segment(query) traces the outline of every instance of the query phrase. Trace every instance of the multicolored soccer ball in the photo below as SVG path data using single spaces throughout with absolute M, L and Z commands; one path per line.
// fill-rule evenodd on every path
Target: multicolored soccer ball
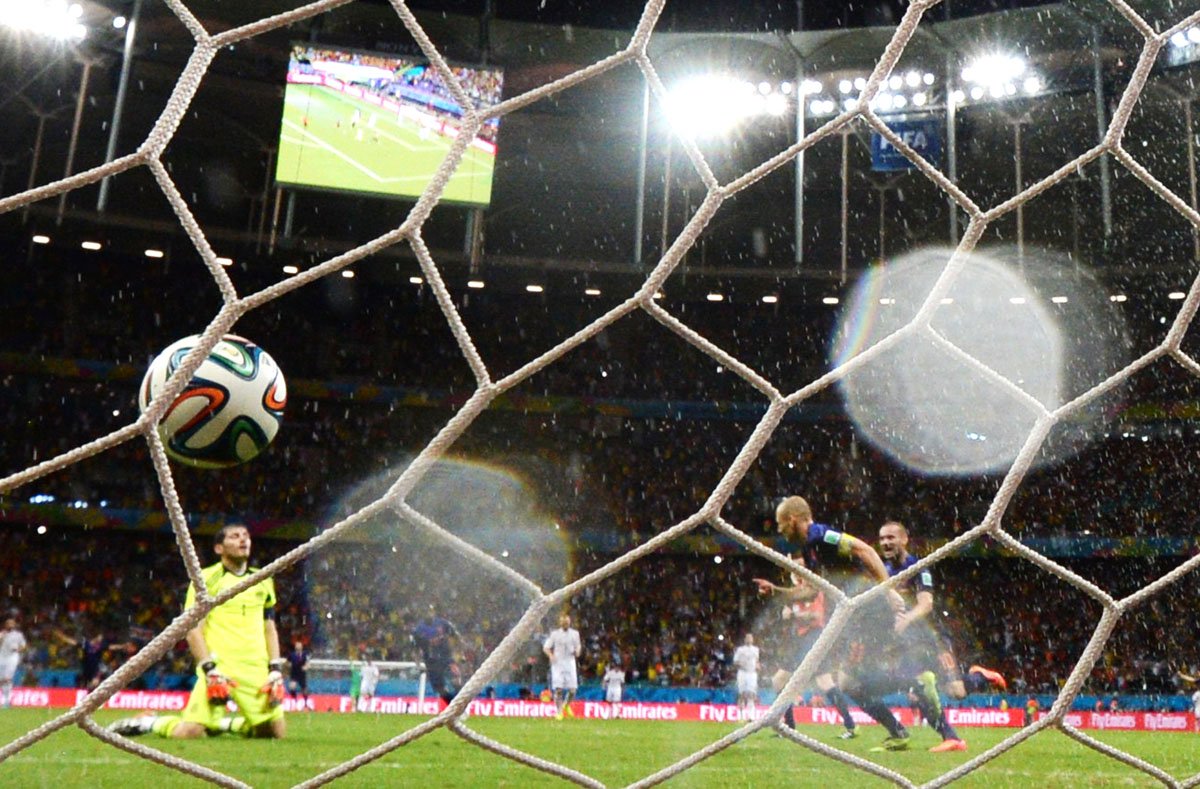
M 185 464 L 202 468 L 224 468 L 248 461 L 264 450 L 277 434 L 286 403 L 287 393 L 284 377 L 272 357 L 252 342 L 236 335 L 225 335 L 200 365 L 187 385 L 166 411 L 157 428 L 170 457 Z M 153 398 L 165 388 L 168 378 L 181 364 L 188 352 L 200 343 L 200 335 L 192 335 L 170 345 L 155 358 L 148 368 L 139 391 L 139 408 L 145 412 Z

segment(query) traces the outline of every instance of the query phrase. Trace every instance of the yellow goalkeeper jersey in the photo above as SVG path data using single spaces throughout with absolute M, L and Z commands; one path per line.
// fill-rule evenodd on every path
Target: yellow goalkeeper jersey
M 264 623 L 267 610 L 273 610 L 276 602 L 275 588 L 272 578 L 266 578 L 210 611 L 201 623 L 202 631 L 208 648 L 220 665 L 227 666 L 234 664 L 251 668 L 266 667 L 268 660 Z M 203 580 L 209 593 L 215 596 L 238 583 L 244 578 L 229 571 L 221 562 L 202 569 Z M 195 606 L 195 589 L 189 584 L 184 608 Z M 255 572 L 255 568 L 249 568 L 247 574 Z

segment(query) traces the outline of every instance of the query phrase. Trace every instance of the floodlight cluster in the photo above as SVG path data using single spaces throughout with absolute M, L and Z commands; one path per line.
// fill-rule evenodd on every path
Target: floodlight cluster
M 83 7 L 77 3 L 68 4 L 65 0 L 0 0 L 0 24 L 13 30 L 63 41 L 80 41 L 86 37 L 87 29 L 80 21 L 83 14 Z
M 976 101 L 987 98 L 1002 99 L 1015 96 L 1019 93 L 1031 96 L 1042 91 L 1045 85 L 1041 77 L 1031 71 L 1025 61 L 1017 56 L 1002 54 L 988 54 L 980 57 L 963 69 L 961 75 L 963 82 L 970 86 L 965 90 L 955 90 L 950 97 L 957 103 L 965 101 L 967 96 Z

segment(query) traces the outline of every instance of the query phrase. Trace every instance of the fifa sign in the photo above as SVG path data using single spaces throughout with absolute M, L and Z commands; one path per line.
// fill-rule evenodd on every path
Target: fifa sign
M 887 122 L 888 127 L 906 145 L 934 166 L 938 166 L 941 158 L 942 142 L 940 121 L 932 118 L 916 120 L 891 120 Z M 906 157 L 892 142 L 876 131 L 871 136 L 872 169 L 876 171 L 901 171 L 915 168 L 915 164 Z

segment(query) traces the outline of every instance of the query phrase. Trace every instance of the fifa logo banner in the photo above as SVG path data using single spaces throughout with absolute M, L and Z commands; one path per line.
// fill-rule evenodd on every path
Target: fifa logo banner
M 887 125 L 902 141 L 934 166 L 939 166 L 942 150 L 941 125 L 939 120 L 931 118 L 916 120 L 896 120 L 888 121 Z M 876 171 L 893 172 L 916 168 L 915 164 L 887 139 L 877 132 L 871 132 L 871 145 L 872 169 Z

